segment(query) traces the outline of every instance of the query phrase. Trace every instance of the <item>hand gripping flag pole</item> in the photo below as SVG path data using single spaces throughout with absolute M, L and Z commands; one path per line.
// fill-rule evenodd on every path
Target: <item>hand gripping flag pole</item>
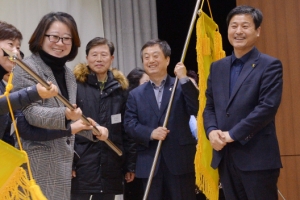
M 155 155 L 151 169 L 147 184 L 143 198 L 143 200 L 146 200 L 148 196 L 151 184 L 154 174 L 154 173 L 157 163 L 158 158 L 162 144 L 162 140 L 159 140 L 158 145 L 156 150 Z M 197 0 L 192 19 L 192 21 L 191 21 L 188 33 L 185 43 L 180 62 L 184 62 L 184 61 L 189 43 L 192 33 L 198 11 L 198 10 L 200 3 L 201 0 Z M 164 120 L 163 127 L 166 127 L 169 118 L 170 112 L 172 105 L 174 96 L 178 82 L 178 78 L 176 77 L 175 81 L 171 95 L 166 113 L 166 116 Z
M 37 74 L 29 67 L 22 61 L 14 55 L 10 51 L 2 49 L 4 53 L 4 56 L 8 56 L 11 61 L 16 63 L 24 70 L 34 78 L 39 83 L 43 86 L 48 89 L 50 89 L 50 85 Z M 73 111 L 75 108 L 67 99 L 60 94 L 58 94 L 55 98 L 59 99 L 66 107 Z M 104 141 L 108 146 L 120 156 L 122 155 L 122 151 L 113 143 L 108 139 Z M 88 119 L 83 115 L 82 114 L 81 119 L 86 123 L 91 125 Z M 93 130 L 99 134 L 100 135 L 101 135 L 100 131 L 95 127 L 97 126 L 93 126 Z

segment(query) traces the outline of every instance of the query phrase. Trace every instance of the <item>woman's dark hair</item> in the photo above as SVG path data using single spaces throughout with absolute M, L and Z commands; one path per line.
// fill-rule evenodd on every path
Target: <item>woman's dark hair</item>
M 24 59 L 24 55 L 25 56 L 23 52 L 21 51 L 20 50 L 20 55 L 22 59 Z
M 110 54 L 113 55 L 114 53 L 115 47 L 114 49 L 114 44 L 105 38 L 99 37 L 95 37 L 95 38 L 88 42 L 88 44 L 86 46 L 86 54 L 87 56 L 89 52 L 91 48 L 92 48 L 99 45 L 107 45 L 109 48 Z
M 20 40 L 20 42 L 22 41 L 23 37 L 21 33 L 17 28 L 12 25 L 7 23 L 8 22 L 0 21 L 0 38 L 1 42 L 3 40 L 16 40 L 16 39 Z
M 32 53 L 36 53 L 40 51 L 42 48 L 43 43 L 45 35 L 48 30 L 54 21 L 59 21 L 63 23 L 69 28 L 71 32 L 72 42 L 72 47 L 70 52 L 68 56 L 68 61 L 72 61 L 76 56 L 78 52 L 78 48 L 80 47 L 80 40 L 78 32 L 76 23 L 73 17 L 70 15 L 66 13 L 62 12 L 53 12 L 46 14 L 40 21 L 29 41 L 29 48 Z
M 250 6 L 244 5 L 240 5 L 242 6 L 238 6 L 232 9 L 227 16 L 226 23 L 227 21 L 227 26 L 229 26 L 230 21 L 233 16 L 237 15 L 248 14 L 252 16 L 254 24 L 255 24 L 255 29 L 257 29 L 261 25 L 263 18 L 262 12 L 260 10 Z
M 140 80 L 145 72 L 145 71 L 139 68 L 136 68 L 132 70 L 127 76 L 128 82 L 129 82 L 129 86 L 128 91 L 130 91 L 135 88 L 139 86 L 140 84 Z
M 192 70 L 188 70 L 187 72 L 187 76 L 194 79 L 197 84 L 198 84 L 199 80 L 199 78 L 196 72 Z
M 159 45 L 159 46 L 163 53 L 165 57 L 166 58 L 171 56 L 171 49 L 169 45 L 166 41 L 158 39 L 154 39 L 150 40 L 144 44 L 142 48 L 140 53 L 141 55 L 142 63 L 143 61 L 143 50 L 148 47 L 154 46 L 155 45 Z

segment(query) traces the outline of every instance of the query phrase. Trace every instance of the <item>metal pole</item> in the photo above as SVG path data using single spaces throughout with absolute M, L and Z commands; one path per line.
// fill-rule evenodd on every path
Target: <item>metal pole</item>
M 278 188 L 278 193 L 279 193 L 283 200 L 287 200 L 285 198 L 279 190 Z
M 4 56 L 8 56 L 11 61 L 16 63 L 24 70 L 40 83 L 43 86 L 48 89 L 50 88 L 50 85 L 44 80 L 36 73 L 22 61 L 15 56 L 10 52 L 6 50 L 2 49 L 4 52 Z M 55 98 L 59 99 L 63 104 L 71 110 L 75 110 L 74 106 L 64 97 L 60 94 L 58 94 Z M 122 151 L 113 143 L 108 139 L 104 141 L 108 146 L 120 156 L 122 155 Z M 90 124 L 90 123 L 87 118 L 82 114 L 81 118 L 85 123 Z M 93 130 L 97 132 L 99 134 L 101 134 L 99 130 L 95 127 L 97 126 L 93 126 Z
M 162 144 L 163 140 L 159 140 L 158 145 L 156 150 L 155 155 L 151 169 L 147 184 L 143 198 L 143 200 L 146 200 L 148 196 L 154 173 L 157 163 L 158 158 Z M 184 47 L 181 58 L 180 62 L 184 62 L 184 61 L 189 43 L 192 33 L 198 10 L 200 3 L 201 0 L 197 0 L 197 1 L 192 18 L 189 29 L 187 37 L 185 42 Z M 166 113 L 166 116 L 164 120 L 163 127 L 166 127 L 167 125 L 174 96 L 178 82 L 178 78 L 176 77 L 175 81 L 171 95 Z

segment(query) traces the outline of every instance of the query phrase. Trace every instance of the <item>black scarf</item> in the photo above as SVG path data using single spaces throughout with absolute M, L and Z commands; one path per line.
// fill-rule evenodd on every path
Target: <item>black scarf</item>
M 42 50 L 40 50 L 39 53 L 41 58 L 52 70 L 59 71 L 64 71 L 64 66 L 65 64 L 68 60 L 68 56 L 67 56 L 60 58 L 53 56 L 49 54 Z
M 55 77 L 57 83 L 62 95 L 67 99 L 69 99 L 68 92 L 66 84 L 65 75 L 65 70 L 64 66 L 68 59 L 68 56 L 67 56 L 60 58 L 55 57 L 49 54 L 42 50 L 41 51 L 40 49 L 39 54 L 41 58 L 51 69 Z

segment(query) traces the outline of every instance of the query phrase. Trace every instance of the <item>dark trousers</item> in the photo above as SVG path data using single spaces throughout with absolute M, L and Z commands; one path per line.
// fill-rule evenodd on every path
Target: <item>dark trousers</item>
M 72 193 L 71 196 L 71 200 L 114 200 L 115 196 L 114 194 L 104 194 L 96 193 L 92 194 L 84 193 Z
M 164 161 L 162 156 L 161 159 L 157 174 L 153 177 L 151 185 L 148 196 L 147 200 L 196 200 L 195 187 L 195 174 L 191 173 L 180 175 L 173 175 L 169 170 Z M 145 191 L 148 179 L 143 179 L 142 178 L 143 182 L 144 189 Z
M 231 200 L 278 200 L 277 186 L 278 176 L 279 178 L 280 169 L 265 170 L 255 171 L 242 171 L 237 168 L 232 159 L 231 156 L 227 153 L 221 162 L 218 168 L 224 194 L 226 199 Z
M 207 200 L 206 196 L 201 192 L 197 193 L 196 194 L 196 200 Z M 226 200 L 222 189 L 219 189 L 219 196 L 218 200 Z
M 142 179 L 138 178 L 135 177 L 133 181 L 128 183 L 124 180 L 124 200 L 142 200 L 143 198 L 144 192 L 143 187 L 143 183 Z

